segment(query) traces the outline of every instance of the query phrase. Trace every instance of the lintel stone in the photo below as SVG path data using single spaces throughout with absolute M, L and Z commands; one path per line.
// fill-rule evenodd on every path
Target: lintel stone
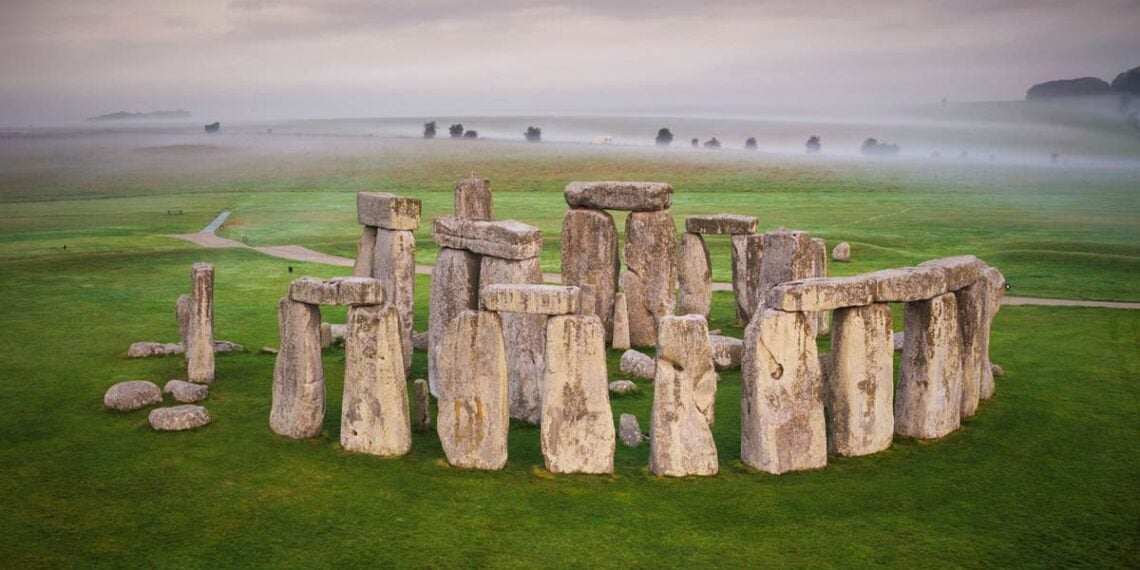
M 755 234 L 758 223 L 757 217 L 732 214 L 714 214 L 712 215 L 703 215 L 687 216 L 685 222 L 686 232 L 692 233 L 716 235 L 738 235 Z
M 361 225 L 393 230 L 414 230 L 418 228 L 421 216 L 421 200 L 414 198 L 385 193 L 369 192 L 357 192 L 357 209 L 358 221 Z
M 433 236 L 436 243 L 443 247 L 466 250 L 478 254 L 513 260 L 520 260 L 538 257 L 542 248 L 542 235 L 539 228 L 514 220 L 491 221 L 466 219 L 454 217 L 440 217 L 433 220 Z
M 653 182 L 596 181 L 592 182 L 572 182 L 566 186 L 564 194 L 567 204 L 573 208 L 585 208 L 632 211 L 654 211 L 667 209 L 671 207 L 673 189 L 669 184 Z
M 377 279 L 361 277 L 334 278 L 326 280 L 310 277 L 303 277 L 292 282 L 289 287 L 288 296 L 292 301 L 315 305 L 378 305 L 384 303 L 384 295 L 381 282 Z

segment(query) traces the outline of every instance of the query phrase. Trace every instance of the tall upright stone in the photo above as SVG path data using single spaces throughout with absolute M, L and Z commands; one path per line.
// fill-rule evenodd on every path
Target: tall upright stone
M 741 456 L 744 463 L 760 470 L 775 474 L 791 471 L 821 468 L 826 465 L 827 450 L 824 409 L 822 398 L 822 376 L 811 317 L 805 313 L 764 309 L 754 317 L 745 332 L 741 394 Z
M 187 380 L 194 383 L 208 384 L 214 382 L 215 372 L 213 292 L 214 288 L 214 266 L 208 263 L 195 263 L 191 270 L 192 300 L 185 353 L 187 364 Z
M 411 450 L 411 431 L 405 375 L 400 338 L 399 312 L 388 304 L 350 306 L 348 313 L 348 333 L 345 345 L 345 372 L 340 441 L 344 450 L 386 457 L 404 455 Z
M 321 433 L 325 410 L 325 386 L 321 359 L 320 332 L 321 317 L 319 306 L 293 301 L 288 298 L 282 298 L 278 305 L 280 345 L 275 364 L 270 425 L 272 431 L 276 434 L 294 438 L 305 438 L 317 436 Z
M 953 293 L 945 293 L 932 299 L 906 303 L 904 307 L 905 336 L 895 403 L 895 432 L 899 435 L 921 439 L 933 439 L 943 437 L 960 428 L 962 388 L 961 334 L 959 330 L 957 304 Z
M 357 253 L 354 263 L 352 275 L 355 277 L 373 277 L 373 266 L 374 250 L 378 228 L 371 226 L 364 226 L 362 230 L 361 236 L 357 243 Z
M 755 309 L 756 292 L 759 288 L 760 264 L 762 260 L 763 246 L 763 235 L 759 234 L 733 235 L 731 241 L 732 249 L 731 254 L 733 282 L 732 280 L 738 322 L 745 325 L 749 323 Z
M 626 350 L 630 349 L 629 323 L 628 316 L 628 304 L 624 292 L 618 292 L 615 297 L 613 316 L 613 320 L 611 348 L 618 350 Z
M 547 315 L 503 312 L 501 318 L 506 354 L 510 416 L 532 423 L 539 423 L 542 412 L 542 387 L 546 341 Z M 481 263 L 479 282 L 481 288 L 498 284 L 542 284 L 542 272 L 538 257 L 524 260 L 508 260 L 485 256 Z
M 708 346 L 708 328 L 704 318 L 695 314 L 680 317 L 666 316 L 659 321 L 659 334 L 650 431 L 650 471 L 659 476 L 715 475 L 719 469 L 717 452 L 710 428 L 717 380 Z
M 615 432 L 609 399 L 604 331 L 601 320 L 595 316 L 564 315 L 551 317 L 547 325 L 545 369 L 543 383 L 541 442 L 546 468 L 554 473 L 612 473 L 615 444 Z
M 414 429 L 419 432 L 425 432 L 431 423 L 430 408 L 430 393 L 428 384 L 425 379 L 416 379 L 413 383 L 414 400 L 413 423 Z
M 470 177 L 457 181 L 454 188 L 455 217 L 479 220 L 494 220 L 491 186 L 489 179 L 481 179 L 472 173 Z
M 807 232 L 780 230 L 763 234 L 762 256 L 760 264 L 757 291 L 749 291 L 753 296 L 753 302 L 759 307 L 764 307 L 766 294 L 774 286 L 784 282 L 813 277 L 816 270 L 815 252 L 810 235 Z
M 494 470 L 504 468 L 508 458 L 507 442 L 509 423 L 506 358 L 501 321 L 498 314 L 493 312 L 468 310 L 461 313 L 449 322 L 442 346 L 439 368 L 437 431 L 449 464 L 460 468 Z
M 812 238 L 813 260 L 813 272 L 812 277 L 827 277 L 828 273 L 828 266 L 826 242 L 820 238 Z M 817 321 L 817 335 L 820 336 L 830 333 L 830 315 L 829 311 L 819 311 L 815 313 Z
M 657 342 L 657 323 L 660 318 L 672 314 L 675 304 L 676 270 L 676 231 L 671 212 L 667 210 L 645 212 L 631 212 L 626 222 L 624 253 L 626 268 L 620 279 L 621 288 L 627 297 L 631 344 L 635 346 L 651 346 Z
M 892 313 L 889 305 L 884 303 L 835 310 L 831 341 L 830 364 L 825 372 L 825 406 L 828 416 L 828 451 L 834 455 L 857 456 L 875 453 L 891 447 L 894 430 L 893 399 L 893 348 Z
M 570 209 L 564 214 L 561 238 L 561 284 L 578 286 L 589 284 L 595 286 L 595 312 L 602 319 L 607 339 L 612 338 L 612 316 L 620 266 L 618 256 L 618 240 L 616 227 L 613 217 L 605 211 L 588 209 Z
M 961 356 L 962 360 L 960 413 L 962 418 L 970 417 L 976 414 L 981 394 L 981 387 L 987 372 L 992 373 L 988 358 L 987 317 L 990 295 L 988 284 L 979 278 L 975 283 L 954 292 L 961 343 Z
M 708 318 L 710 312 L 712 288 L 711 265 L 707 246 L 701 234 L 695 233 L 683 233 L 678 256 L 679 296 L 679 313 L 683 315 L 693 314 Z
M 415 267 L 415 237 L 411 230 L 395 230 L 379 229 L 375 237 L 371 277 L 379 280 L 384 291 L 384 298 L 396 309 L 399 319 L 399 337 L 401 341 L 402 361 L 406 373 L 411 366 L 412 358 L 412 337 L 414 333 Z
M 982 339 L 980 343 L 983 347 L 987 359 L 989 359 L 989 349 L 992 323 L 1001 305 L 1001 301 L 1005 294 L 1005 279 L 1000 271 L 992 267 L 987 267 L 981 271 L 979 279 L 986 284 L 989 293 L 986 314 L 982 331 Z M 982 400 L 992 398 L 995 392 L 995 384 L 992 366 L 986 369 L 980 382 L 979 395 Z
M 429 306 L 428 354 L 429 358 L 429 383 L 432 395 L 439 397 L 439 364 L 444 335 L 451 320 L 463 311 L 477 308 L 478 302 L 480 256 L 466 251 L 448 248 L 440 248 L 432 272 Z

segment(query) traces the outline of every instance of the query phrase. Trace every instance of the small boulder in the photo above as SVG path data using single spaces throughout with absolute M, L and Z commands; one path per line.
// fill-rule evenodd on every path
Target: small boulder
M 620 366 L 621 372 L 637 377 L 647 379 L 653 379 L 656 371 L 656 364 L 655 360 L 647 355 L 636 350 L 626 350 L 621 357 Z
M 164 356 L 184 353 L 183 345 L 179 343 L 164 343 L 148 341 L 134 342 L 130 346 L 127 354 L 128 358 L 143 358 L 155 356 Z
M 157 404 L 162 403 L 162 393 L 156 384 L 148 381 L 137 380 L 117 383 L 107 390 L 104 397 L 104 406 L 113 410 L 125 412 L 131 411 Z
M 148 422 L 153 429 L 160 431 L 179 431 L 199 428 L 210 423 L 211 419 L 206 408 L 200 406 L 187 404 L 178 406 L 159 408 L 151 411 L 148 417 Z
M 850 247 L 849 243 L 844 241 L 845 242 L 840 242 L 833 248 L 831 256 L 834 261 L 847 262 L 850 258 Z
M 423 332 L 414 332 L 412 338 L 412 344 L 414 349 L 422 351 L 427 351 L 429 342 L 428 341 L 429 336 L 427 331 Z
M 636 393 L 638 389 L 637 384 L 628 380 L 617 380 L 609 383 L 609 391 L 613 394 L 622 395 Z
M 264 354 L 275 355 L 279 352 L 277 348 L 266 346 L 260 348 L 260 352 Z
M 1005 376 L 1005 372 L 1003 368 L 998 364 L 990 362 L 990 365 L 993 377 L 1001 377 Z
M 163 393 L 171 394 L 176 401 L 184 403 L 192 403 L 200 401 L 208 397 L 208 387 L 205 385 L 196 384 L 180 380 L 171 380 L 163 387 Z
M 902 351 L 904 346 L 905 332 L 899 331 L 901 332 L 893 332 L 893 347 L 894 351 Z
M 620 415 L 619 426 L 619 438 L 623 444 L 629 447 L 633 448 L 637 447 L 646 439 L 635 416 L 629 413 Z

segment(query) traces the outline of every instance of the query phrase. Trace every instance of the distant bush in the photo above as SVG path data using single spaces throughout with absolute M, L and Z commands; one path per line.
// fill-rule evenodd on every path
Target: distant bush
M 699 142 L 698 138 L 692 138 L 691 141 L 691 147 L 696 148 L 700 147 L 699 146 Z
M 478 138 L 478 134 L 476 130 L 468 130 L 464 133 L 463 138 L 470 139 L 476 139 Z
M 423 138 L 428 139 L 432 139 L 436 137 L 437 131 L 437 125 L 435 121 L 432 121 L 424 123 Z
M 821 152 L 821 140 L 819 136 L 814 135 L 809 138 L 805 144 L 806 152 L 810 154 L 817 153 Z
M 661 146 L 670 146 L 674 138 L 674 136 L 668 128 L 660 128 L 655 139 L 656 145 Z
M 749 137 L 745 142 L 744 148 L 747 150 L 757 150 L 758 146 L 757 145 L 757 141 L 755 137 Z
M 464 128 L 462 124 L 454 124 L 449 127 L 449 133 L 451 138 L 461 138 L 464 132 Z
M 864 155 L 887 156 L 897 155 L 901 150 L 898 145 L 878 142 L 875 138 L 867 138 L 861 146 L 861 151 Z
M 532 126 L 528 126 L 528 127 L 524 134 L 525 139 L 529 142 L 541 142 L 542 133 L 541 128 L 536 127 Z
M 714 149 L 718 149 L 722 146 L 720 142 L 715 136 L 710 139 L 703 144 L 704 148 Z

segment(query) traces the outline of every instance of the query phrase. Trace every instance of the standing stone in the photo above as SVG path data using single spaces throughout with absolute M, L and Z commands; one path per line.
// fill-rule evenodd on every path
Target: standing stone
M 835 310 L 830 355 L 825 373 L 825 405 L 828 415 L 828 451 L 833 454 L 847 456 L 867 455 L 886 449 L 891 445 L 894 431 L 893 398 L 893 378 L 892 313 L 889 304 L 875 304 Z
M 732 257 L 733 290 L 735 299 L 737 319 L 740 324 L 747 324 L 750 320 L 755 309 L 754 302 L 755 296 L 754 292 L 759 288 L 759 268 L 762 257 L 763 235 L 750 234 L 752 235 L 735 235 L 731 237 L 732 251 Z
M 542 412 L 542 385 L 546 345 L 547 315 L 505 312 L 500 314 L 506 351 L 510 416 L 532 423 L 539 423 Z M 542 273 L 538 258 L 517 261 L 488 257 L 482 257 L 479 282 L 481 288 L 498 284 L 542 284 Z
M 350 307 L 348 314 L 349 333 L 345 345 L 345 371 L 340 442 L 345 451 L 361 452 L 384 457 L 404 455 L 411 450 L 411 438 L 407 391 L 400 341 L 398 311 L 390 305 L 363 305 Z
M 822 278 L 827 276 L 828 271 L 827 258 L 827 250 L 825 240 L 818 238 L 812 238 L 813 258 L 813 273 L 812 277 Z M 830 311 L 818 311 L 815 313 L 817 321 L 817 337 L 828 334 L 830 330 Z
M 185 351 L 187 363 L 187 379 L 194 383 L 208 384 L 213 382 L 215 375 L 213 290 L 214 286 L 214 268 L 212 264 L 204 263 L 195 263 L 191 268 L 192 302 L 190 323 Z
M 715 475 L 719 470 L 717 451 L 710 429 L 717 378 L 708 348 L 708 328 L 702 316 L 689 315 L 680 317 L 665 316 L 660 322 L 660 339 L 658 344 L 650 432 L 650 471 L 659 476 Z
M 480 256 L 466 251 L 447 248 L 440 248 L 432 272 L 429 306 L 428 354 L 429 358 L 429 383 L 432 395 L 439 399 L 439 369 L 440 355 L 446 330 L 451 320 L 465 310 L 477 308 L 480 261 Z
M 454 188 L 455 217 L 479 220 L 493 220 L 493 205 L 490 181 L 486 179 L 480 179 L 473 172 L 470 177 L 457 181 Z
M 811 318 L 808 314 L 764 309 L 750 323 L 745 332 L 741 394 L 741 458 L 746 465 L 774 474 L 825 467 L 827 454 L 824 409 L 822 398 L 822 375 Z
M 364 226 L 361 237 L 357 243 L 357 254 L 354 263 L 353 271 L 352 275 L 356 277 L 373 277 L 373 265 L 374 249 L 376 242 L 377 228 L 372 226 Z
M 594 285 L 596 307 L 594 313 L 602 318 L 608 339 L 612 337 L 614 305 L 620 266 L 618 256 L 618 240 L 615 222 L 610 214 L 601 210 L 571 209 L 564 214 L 561 238 L 561 279 L 563 285 L 581 286 L 587 284 Z
M 988 340 L 985 333 L 990 294 L 987 284 L 981 279 L 973 284 L 954 292 L 961 342 L 961 356 L 962 360 L 960 413 L 962 418 L 970 417 L 976 414 L 979 402 L 983 380 L 989 371 L 988 352 Z
M 615 433 L 608 391 L 604 330 L 600 319 L 595 316 L 575 316 L 551 316 L 548 325 L 541 421 L 541 442 L 546 468 L 553 473 L 612 473 L 615 444 Z
M 696 233 L 683 233 L 678 257 L 679 293 L 680 315 L 693 314 L 708 318 L 710 312 L 712 288 L 711 267 L 708 248 L 702 236 Z
M 632 448 L 636 448 L 644 441 L 645 437 L 640 427 L 638 420 L 633 414 L 624 413 L 620 416 L 619 423 L 619 436 L 623 444 Z
M 611 347 L 616 350 L 628 350 L 630 347 L 629 328 L 628 313 L 628 305 L 624 292 L 618 292 L 615 297 L 612 324 L 613 322 Z
M 413 428 L 419 432 L 426 432 L 431 423 L 430 412 L 430 393 L 428 383 L 425 379 L 418 379 L 413 382 L 414 393 Z
M 626 268 L 620 279 L 621 290 L 625 292 L 628 305 L 630 339 L 632 346 L 653 346 L 657 339 L 657 320 L 673 313 L 675 303 L 677 273 L 676 262 L 676 231 L 671 212 L 667 210 L 649 212 L 634 212 L 629 215 L 626 222 L 624 253 Z
M 270 420 L 271 430 L 276 434 L 299 439 L 317 436 L 321 433 L 325 410 L 325 388 L 321 358 L 320 337 L 320 312 L 318 306 L 301 303 L 284 298 L 278 304 L 280 346 L 275 363 L 272 405 Z
M 743 350 L 743 341 L 736 338 L 713 334 L 709 334 L 709 340 L 714 367 L 718 370 L 740 369 Z
M 509 411 L 507 393 L 507 371 L 501 321 L 497 312 L 466 310 L 449 322 L 442 344 L 439 366 L 437 432 L 449 463 L 460 468 L 495 470 L 505 467 L 508 457 L 507 443 L 509 423 Z
M 758 278 L 759 282 L 756 291 L 750 291 L 753 295 L 752 300 L 759 307 L 766 307 L 766 296 L 769 290 L 780 283 L 813 277 L 816 271 L 815 248 L 808 232 L 780 230 L 763 234 L 762 256 Z
M 176 304 L 176 316 L 179 328 L 180 340 L 183 350 L 187 345 L 189 339 L 190 323 L 193 310 L 193 301 L 190 295 L 185 294 L 178 297 Z
M 404 230 L 388 230 L 382 229 L 377 232 L 372 265 L 372 277 L 380 281 L 386 302 L 394 306 L 399 317 L 399 336 L 401 341 L 402 359 L 406 374 L 412 362 L 412 337 L 414 333 L 413 312 L 415 296 L 415 238 L 412 231 Z
M 846 241 L 840 242 L 833 249 L 831 254 L 834 261 L 845 262 L 849 261 L 850 257 L 850 245 Z
M 946 436 L 959 428 L 962 391 L 961 335 L 959 331 L 957 308 L 954 294 L 946 293 L 929 300 L 906 303 L 904 307 L 905 338 L 895 404 L 895 432 L 899 435 L 921 439 L 932 439 Z
M 1005 278 L 998 269 L 991 267 L 987 267 L 981 271 L 979 279 L 986 284 L 989 293 L 986 314 L 982 331 L 982 339 L 981 344 L 988 360 L 992 323 L 1001 305 L 1001 301 L 1005 294 Z M 1004 375 L 1004 371 L 998 365 L 991 365 L 981 379 L 979 391 L 980 399 L 989 399 L 995 394 L 995 376 L 999 377 Z
M 331 346 L 333 341 L 331 324 L 326 322 L 322 322 L 320 328 L 320 345 L 322 349 L 328 348 Z

